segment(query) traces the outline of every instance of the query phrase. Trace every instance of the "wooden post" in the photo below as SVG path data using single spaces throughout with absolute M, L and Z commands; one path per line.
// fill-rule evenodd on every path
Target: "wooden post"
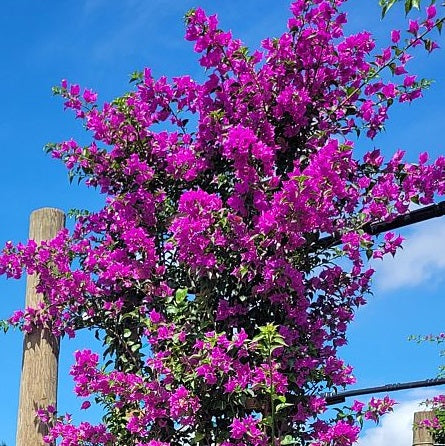
M 36 418 L 36 409 L 50 405 L 56 406 L 57 394 L 59 340 L 47 330 L 37 329 L 24 336 L 21 379 L 16 438 L 16 446 L 44 446 L 43 437 L 47 432 L 46 426 Z M 65 225 L 65 215 L 61 210 L 50 208 L 42 208 L 31 213 L 30 220 L 29 238 L 35 240 L 38 244 L 42 241 L 52 239 Z M 26 292 L 26 307 L 36 307 L 41 300 L 41 295 L 36 293 L 35 288 L 38 280 L 35 275 L 27 276 Z
M 433 419 L 435 416 L 433 411 L 423 411 L 419 412 L 414 413 L 413 439 L 413 442 L 412 446 L 433 446 L 434 444 L 433 438 L 427 429 L 423 427 L 419 428 L 418 425 L 422 420 L 429 419 Z

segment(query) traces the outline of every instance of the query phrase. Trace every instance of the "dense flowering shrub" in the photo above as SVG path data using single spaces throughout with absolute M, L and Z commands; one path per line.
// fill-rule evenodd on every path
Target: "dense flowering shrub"
M 55 90 L 92 135 L 92 144 L 82 147 L 72 140 L 48 146 L 51 155 L 64 161 L 72 177 L 77 177 L 106 196 L 106 204 L 100 212 L 79 214 L 74 232 L 62 231 L 52 241 L 5 247 L 0 259 L 0 273 L 17 279 L 25 272 L 40 274 L 38 289 L 46 297 L 43 306 L 16 312 L 8 322 L 28 332 L 38 325 L 51 329 L 54 334 L 72 336 L 81 329 L 95 330 L 106 346 L 103 356 L 89 350 L 77 351 L 71 374 L 85 410 L 93 399 L 104 407 L 104 424 L 95 427 L 85 422 L 76 427 L 68 417 L 59 417 L 53 408 L 39 410 L 39 417 L 52 425 L 46 442 L 59 441 L 62 446 L 85 445 L 165 446 L 170 445 L 350 445 L 357 439 L 363 420 L 376 420 L 395 403 L 388 398 L 355 404 L 329 420 L 323 395 L 353 383 L 352 368 L 339 358 L 336 350 L 346 342 L 345 333 L 357 307 L 364 304 L 373 271 L 365 266 L 365 258 L 394 254 L 403 239 L 389 232 L 379 241 L 365 232 L 371 222 L 388 221 L 407 211 L 411 202 L 428 204 L 445 191 L 445 157 L 429 162 L 425 153 L 414 163 L 405 162 L 402 150 L 386 161 L 377 149 L 359 157 L 354 148 L 358 133 L 370 139 L 383 129 L 391 105 L 419 99 L 426 84 L 407 72 L 411 49 L 419 45 L 432 52 L 438 45 L 427 36 L 442 24 L 432 4 L 424 17 L 410 21 L 406 33 L 392 31 L 389 46 L 378 51 L 370 32 L 344 35 L 343 0 L 294 0 L 287 30 L 281 36 L 264 40 L 259 50 L 251 52 L 238 40 L 218 27 L 218 19 L 197 8 L 186 14 L 186 39 L 191 41 L 208 76 L 202 84 L 187 76 L 154 79 L 149 69 L 135 75 L 136 87 L 129 93 L 99 107 L 95 92 L 64 81 Z M 342 244 L 325 242 L 330 234 Z

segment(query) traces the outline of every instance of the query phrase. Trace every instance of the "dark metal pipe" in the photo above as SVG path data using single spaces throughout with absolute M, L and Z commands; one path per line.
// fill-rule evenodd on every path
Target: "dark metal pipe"
M 418 209 L 396 217 L 391 222 L 378 222 L 365 225 L 362 230 L 371 235 L 377 235 L 381 233 L 396 229 L 416 223 L 443 216 L 445 215 L 445 201 L 441 201 L 441 202 Z M 341 237 L 338 235 L 330 235 L 320 239 L 318 243 L 324 248 L 338 246 L 341 242 Z
M 355 396 L 402 390 L 435 386 L 441 385 L 445 384 L 445 378 L 437 378 L 433 379 L 429 379 L 421 381 L 416 381 L 403 383 L 399 383 L 367 388 L 350 390 L 345 392 L 335 393 L 334 392 L 322 394 L 322 396 L 326 398 L 327 405 L 332 405 L 344 402 L 346 398 Z

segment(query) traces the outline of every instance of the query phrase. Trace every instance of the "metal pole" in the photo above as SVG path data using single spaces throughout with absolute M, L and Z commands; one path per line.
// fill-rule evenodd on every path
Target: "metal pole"
M 326 403 L 329 405 L 344 403 L 346 398 L 356 396 L 372 394 L 378 393 L 404 390 L 418 388 L 423 388 L 441 385 L 445 385 L 445 378 L 435 378 L 420 381 L 416 381 L 401 383 L 389 384 L 381 386 L 359 389 L 355 389 L 348 391 L 337 393 L 328 393 L 322 394 L 326 399 Z
M 16 439 L 16 446 L 44 446 L 43 438 L 47 433 L 47 427 L 36 418 L 36 410 L 51 405 L 56 406 L 57 396 L 58 362 L 59 348 L 59 340 L 46 329 L 35 328 L 31 333 L 25 334 L 24 338 L 19 402 Z M 42 208 L 31 213 L 30 220 L 29 238 L 35 240 L 38 244 L 44 240 L 52 239 L 65 225 L 65 215 L 61 210 L 50 208 Z M 26 307 L 36 308 L 38 304 L 42 299 L 41 295 L 37 294 L 35 289 L 38 282 L 36 275 L 31 275 L 27 277 L 26 294 Z
M 377 222 L 365 225 L 363 228 L 364 232 L 370 235 L 377 235 L 388 231 L 424 221 L 434 218 L 445 216 L 445 201 L 441 201 L 441 202 L 420 208 L 402 215 L 397 216 L 391 222 Z M 341 236 L 337 235 L 329 235 L 331 236 L 322 237 L 318 242 L 322 248 L 327 248 L 337 246 L 341 244 Z

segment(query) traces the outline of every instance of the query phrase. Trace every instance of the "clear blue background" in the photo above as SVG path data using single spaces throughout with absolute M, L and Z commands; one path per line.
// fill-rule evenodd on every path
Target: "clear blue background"
M 102 199 L 92 190 L 69 184 L 64 166 L 43 154 L 44 143 L 76 137 L 81 143 L 89 140 L 86 134 L 70 113 L 64 113 L 60 99 L 51 97 L 51 88 L 63 78 L 97 90 L 101 101 L 108 101 L 128 90 L 129 73 L 150 65 L 155 76 L 189 74 L 197 78 L 203 77 L 190 43 L 184 41 L 182 17 L 186 11 L 197 3 L 209 12 L 217 12 L 223 28 L 230 29 L 253 49 L 265 37 L 278 35 L 284 30 L 288 11 L 288 2 L 283 0 L 206 1 L 140 0 L 3 0 L 0 21 L 0 96 L 2 105 L 0 109 L 0 190 L 3 198 L 0 210 L 0 245 L 9 240 L 26 241 L 30 211 L 43 206 L 57 207 L 66 211 L 72 208 L 98 209 Z M 344 349 L 344 357 L 355 366 L 359 387 L 435 377 L 440 360 L 434 346 L 418 346 L 405 340 L 410 333 L 440 332 L 443 327 L 443 267 L 436 254 L 444 248 L 442 237 L 433 248 L 423 279 L 415 283 L 403 283 L 392 289 L 379 284 L 379 275 L 376 279 L 376 291 L 368 306 L 359 312 L 349 332 L 350 345 Z M 419 103 L 393 108 L 387 131 L 373 142 L 359 140 L 360 152 L 375 145 L 388 153 L 400 148 L 407 149 L 410 160 L 415 160 L 418 153 L 428 149 L 434 154 L 444 153 L 443 122 L 445 97 L 444 54 L 443 49 L 427 57 L 420 53 L 410 66 L 423 77 L 434 78 L 436 82 Z M 14 444 L 22 343 L 21 333 L 13 332 L 0 338 L 0 354 L 3 361 L 0 370 L 0 438 L 10 446 Z M 376 0 L 351 0 L 347 8 L 350 13 L 349 31 L 372 30 L 376 35 L 380 47 L 392 27 L 403 28 L 403 11 L 396 7 L 382 23 Z M 63 341 L 60 372 L 59 410 L 78 414 L 79 403 L 74 400 L 68 372 L 74 350 L 83 346 L 97 348 L 89 336 L 82 335 L 74 342 Z M 1 301 L 0 318 L 5 318 L 24 303 L 24 283 L 0 280 Z M 419 227 L 423 234 L 440 233 L 441 222 Z

